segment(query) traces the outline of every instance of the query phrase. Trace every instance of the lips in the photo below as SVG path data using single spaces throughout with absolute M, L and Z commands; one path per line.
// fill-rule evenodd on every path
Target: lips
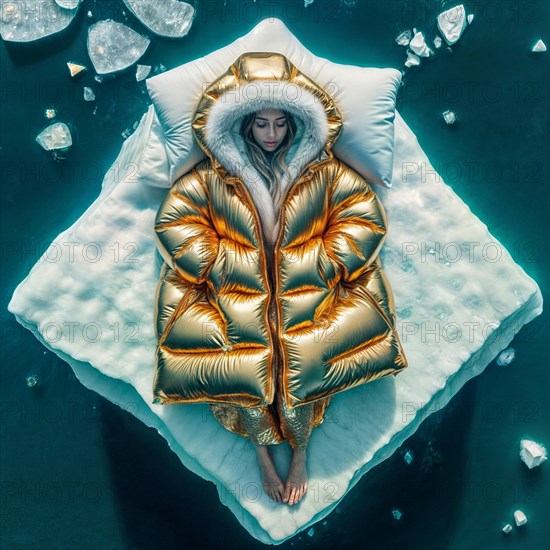
M 266 145 L 271 146 L 276 145 L 277 142 L 266 142 L 265 141 Z

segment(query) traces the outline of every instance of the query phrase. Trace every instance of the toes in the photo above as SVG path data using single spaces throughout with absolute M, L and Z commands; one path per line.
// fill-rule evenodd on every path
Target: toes
M 283 502 L 288 502 L 290 495 L 290 485 L 287 484 L 285 488 L 283 500 L 285 501 Z
M 296 501 L 296 489 L 295 485 L 292 489 L 289 501 L 291 505 L 295 505 L 294 504 Z

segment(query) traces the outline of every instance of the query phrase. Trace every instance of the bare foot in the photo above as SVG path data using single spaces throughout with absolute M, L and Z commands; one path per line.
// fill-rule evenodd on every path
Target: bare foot
M 288 503 L 289 505 L 293 505 L 300 501 L 306 492 L 307 488 L 306 454 L 307 453 L 294 451 L 288 476 L 286 483 L 283 501 Z
M 266 445 L 255 445 L 262 474 L 262 478 L 264 489 L 269 496 L 276 502 L 282 502 L 284 490 L 284 486 L 274 466 L 272 458 Z

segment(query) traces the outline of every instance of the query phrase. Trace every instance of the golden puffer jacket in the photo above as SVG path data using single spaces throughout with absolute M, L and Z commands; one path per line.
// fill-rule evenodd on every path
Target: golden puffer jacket
M 256 52 L 241 55 L 227 72 L 206 88 L 195 110 L 192 129 L 207 158 L 176 181 L 158 210 L 154 228 L 157 245 L 164 259 L 155 299 L 155 328 L 158 341 L 156 368 L 153 386 L 154 403 L 220 402 L 256 408 L 273 402 L 277 376 L 281 377 L 284 399 L 288 407 L 298 406 L 405 369 L 408 365 L 395 326 L 395 311 L 392 291 L 378 256 L 387 232 L 387 214 L 371 187 L 359 174 L 333 156 L 331 148 L 342 129 L 342 116 L 333 99 L 281 54 Z M 244 114 L 268 107 L 284 109 L 292 114 L 299 128 L 286 158 L 291 173 L 283 182 L 283 199 L 280 212 L 275 212 L 267 187 L 249 161 L 238 129 Z

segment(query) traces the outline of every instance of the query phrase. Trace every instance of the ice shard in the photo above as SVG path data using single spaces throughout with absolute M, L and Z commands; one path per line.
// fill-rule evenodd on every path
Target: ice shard
M 416 66 L 420 65 L 420 58 L 415 54 L 412 51 L 408 50 L 407 52 L 408 56 L 406 61 L 404 63 L 406 67 Z
M 395 40 L 398 45 L 407 46 L 410 42 L 412 38 L 412 34 L 411 30 L 404 30 L 397 36 Z
M 46 150 L 50 151 L 55 150 L 68 149 L 72 144 L 72 139 L 70 131 L 66 124 L 59 122 L 46 127 L 36 138 L 36 141 Z
M 134 64 L 145 52 L 150 44 L 150 40 L 121 23 L 110 20 L 102 20 L 91 26 L 88 31 L 87 47 L 90 58 L 98 74 L 108 74 L 123 70 Z
M 467 25 L 464 6 L 461 4 L 443 12 L 437 16 L 437 21 L 438 27 L 446 41 L 450 45 L 454 44 L 459 39 Z
M 534 52 L 546 52 L 547 50 L 547 48 L 544 42 L 540 39 L 539 39 L 533 47 L 532 50 Z
M 416 54 L 422 57 L 428 57 L 433 54 L 433 51 L 428 47 L 426 43 L 422 32 L 417 32 L 412 39 L 409 44 L 410 49 Z
M 516 510 L 514 513 L 514 517 L 517 527 L 522 526 L 526 524 L 527 522 L 527 518 L 525 514 L 520 510 Z
M 144 80 L 148 76 L 151 71 L 152 67 L 148 65 L 142 65 L 138 64 L 136 68 L 136 81 L 140 81 Z
M 55 1 L 61 8 L 68 9 L 74 9 L 78 7 L 81 1 L 82 0 L 55 0 Z
M 180 38 L 186 35 L 190 30 L 193 20 L 195 11 L 192 5 L 178 0 L 163 0 L 160 2 L 157 0 L 123 0 L 128 9 L 140 20 L 142 24 L 152 32 L 160 36 L 171 38 Z
M 502 366 L 506 366 L 510 364 L 515 358 L 515 352 L 514 348 L 507 348 L 500 353 L 496 359 L 496 361 L 497 365 Z
M 69 69 L 71 77 L 74 77 L 80 73 L 86 70 L 87 70 L 85 66 L 71 62 L 67 62 L 67 66 Z
M 92 88 L 88 87 L 84 87 L 83 90 L 83 96 L 84 100 L 88 102 L 95 101 L 96 97 L 94 92 Z
M 533 441 L 527 440 L 522 440 L 520 446 L 520 457 L 523 462 L 531 469 L 538 466 L 547 460 L 547 454 L 546 449 L 542 446 Z
M 0 2 L 0 35 L 5 41 L 22 42 L 29 42 L 41 39 L 64 30 L 73 20 L 78 10 L 78 3 L 75 9 L 64 9 L 54 0 L 10 0 Z

